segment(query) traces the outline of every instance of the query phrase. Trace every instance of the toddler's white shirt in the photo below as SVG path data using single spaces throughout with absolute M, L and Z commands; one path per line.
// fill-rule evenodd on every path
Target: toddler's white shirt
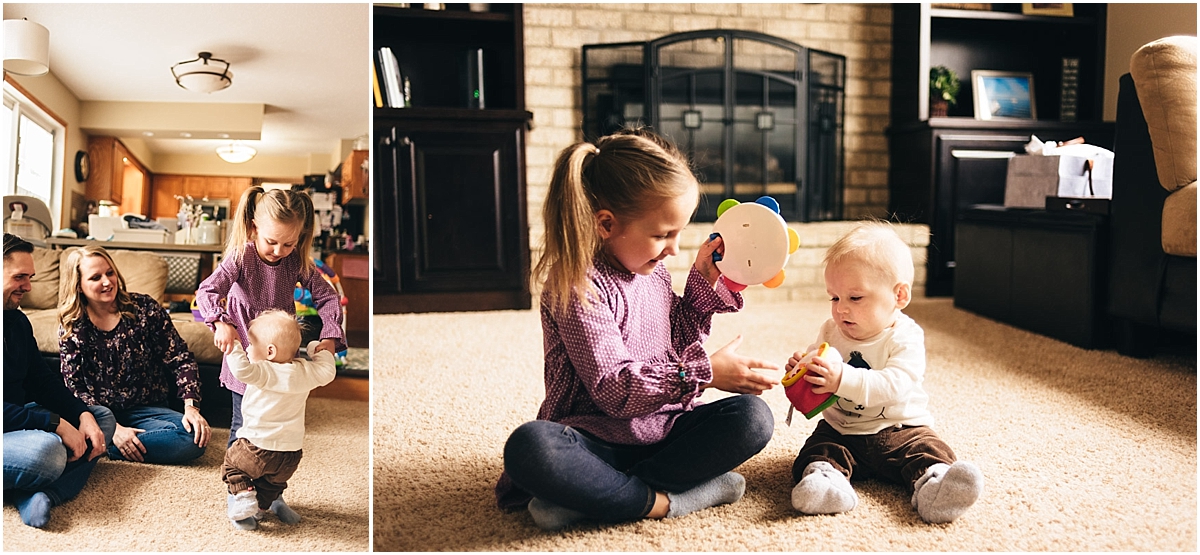
M 313 354 L 318 342 L 314 340 L 306 346 L 312 361 L 298 358 L 289 363 L 278 363 L 267 361 L 251 363 L 239 342 L 228 358 L 231 372 L 239 380 L 247 385 L 241 408 L 243 423 L 237 432 L 237 437 L 246 439 L 259 448 L 275 451 L 299 451 L 303 444 L 306 399 L 311 390 L 329 383 L 336 377 L 336 366 L 333 354 L 327 351 Z

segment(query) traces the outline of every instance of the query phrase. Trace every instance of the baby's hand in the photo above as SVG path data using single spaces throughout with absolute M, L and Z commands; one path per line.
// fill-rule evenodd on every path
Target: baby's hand
M 717 279 L 722 275 L 715 265 L 712 256 L 714 252 L 724 255 L 724 247 L 722 238 L 718 235 L 705 241 L 699 248 L 693 265 L 696 269 L 708 282 L 711 286 L 715 286 Z
M 807 364 L 808 371 L 803 375 L 804 379 L 813 385 L 813 391 L 818 394 L 835 393 L 840 385 L 843 364 L 840 353 L 834 347 L 829 347 L 821 357 L 810 352 L 811 358 Z

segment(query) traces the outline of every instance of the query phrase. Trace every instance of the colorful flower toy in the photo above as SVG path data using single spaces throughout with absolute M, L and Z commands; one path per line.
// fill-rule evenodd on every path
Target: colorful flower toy
M 769 288 L 778 287 L 784 280 L 784 268 L 791 253 L 795 252 L 799 245 L 799 238 L 795 231 L 789 227 L 780 215 L 779 205 L 772 197 L 762 196 L 753 203 L 740 203 L 733 199 L 727 199 L 720 204 L 717 211 L 718 216 L 711 237 L 721 236 L 724 244 L 724 254 L 713 253 L 713 259 L 728 289 L 732 291 L 740 291 L 751 285 L 762 284 Z
M 785 393 L 794 407 L 798 409 L 807 419 L 811 419 L 838 401 L 839 397 L 831 393 L 818 394 L 813 391 L 813 384 L 802 378 L 813 358 L 818 357 L 828 360 L 841 362 L 841 356 L 837 349 L 829 346 L 828 343 L 823 343 L 813 352 L 807 352 L 802 355 L 801 359 L 784 377 L 781 382 L 785 389 Z

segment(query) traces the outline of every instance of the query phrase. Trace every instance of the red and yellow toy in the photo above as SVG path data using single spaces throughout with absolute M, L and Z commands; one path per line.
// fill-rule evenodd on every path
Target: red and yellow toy
M 818 394 L 813 391 L 813 384 L 802 378 L 808 369 L 808 365 L 814 357 L 841 362 L 841 356 L 837 349 L 829 346 L 828 343 L 822 343 L 815 351 L 804 353 L 798 363 L 781 379 L 781 383 L 785 388 L 785 393 L 792 405 L 802 413 L 808 420 L 813 418 L 838 401 L 839 397 L 831 393 Z

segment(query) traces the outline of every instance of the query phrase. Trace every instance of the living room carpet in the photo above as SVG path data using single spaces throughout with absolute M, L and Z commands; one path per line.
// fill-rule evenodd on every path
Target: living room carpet
M 762 452 L 737 469 L 748 481 L 743 500 L 680 518 L 610 525 L 578 524 L 561 533 L 542 533 L 525 510 L 507 515 L 496 508 L 492 489 L 502 469 L 502 446 L 513 428 L 534 418 L 543 396 L 542 337 L 537 311 L 523 311 L 375 316 L 373 331 L 374 526 L 375 550 L 474 551 L 1193 551 L 1197 549 L 1196 357 L 1194 344 L 1147 361 L 1123 357 L 1112 351 L 1089 351 L 992 321 L 953 307 L 951 300 L 920 298 L 906 312 L 925 328 L 928 357 L 926 383 L 936 429 L 962 460 L 974 461 L 985 474 L 985 494 L 965 515 L 949 525 L 929 525 L 918 517 L 900 486 L 878 482 L 854 482 L 861 501 L 853 512 L 828 516 L 804 516 L 792 510 L 790 469 L 794 456 L 816 423 L 797 415 L 789 428 L 784 422 L 789 404 L 780 386 L 762 395 L 777 417 L 774 438 Z M 715 316 L 709 352 L 744 333 L 741 353 L 784 363 L 792 352 L 806 347 L 828 315 L 828 301 L 749 305 L 742 313 Z M 711 390 L 706 401 L 723 395 Z
M 112 461 L 102 457 L 80 496 L 52 510 L 50 526 L 40 530 L 23 525 L 15 507 L 6 504 L 3 511 L 3 551 L 124 552 L 208 551 L 227 552 L 367 551 L 369 547 L 369 411 L 367 402 L 310 398 L 307 406 L 304 456 L 283 497 L 303 519 L 297 525 L 287 525 L 270 515 L 256 531 L 235 531 L 226 516 L 226 490 L 219 474 L 230 430 L 216 428 L 203 457 L 186 465 L 164 466 Z

